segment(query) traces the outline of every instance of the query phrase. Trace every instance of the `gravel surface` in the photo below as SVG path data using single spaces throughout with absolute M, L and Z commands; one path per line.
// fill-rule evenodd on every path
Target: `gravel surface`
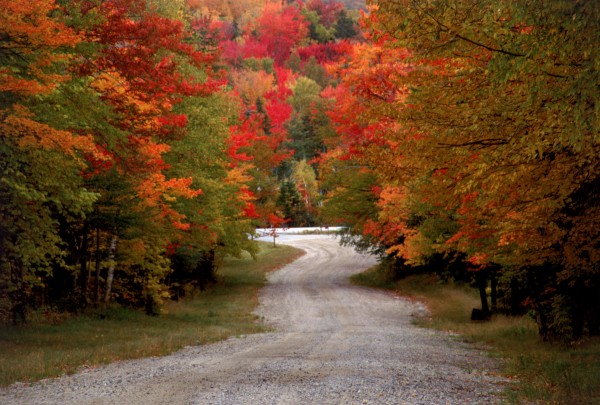
M 307 250 L 307 255 L 270 276 L 270 283 L 261 293 L 258 314 L 277 332 L 234 338 L 215 344 L 186 348 L 170 356 L 121 362 L 30 385 L 16 384 L 0 391 L 0 404 L 369 404 L 488 404 L 501 402 L 500 394 L 506 382 L 495 374 L 498 365 L 484 354 L 446 334 L 413 326 L 411 318 L 426 315 L 426 309 L 420 304 L 369 289 L 352 286 L 347 281 L 348 277 L 374 264 L 373 258 L 355 253 L 352 249 L 339 246 L 336 240 L 326 236 L 286 236 L 277 240 Z

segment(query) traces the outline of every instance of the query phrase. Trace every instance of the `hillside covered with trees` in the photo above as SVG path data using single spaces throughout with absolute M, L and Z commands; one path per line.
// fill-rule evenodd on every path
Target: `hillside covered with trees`
M 177 0 L 34 0 L 27 2 L 0 0 L 0 318 L 3 322 L 24 323 L 30 310 L 80 311 L 116 303 L 158 314 L 165 300 L 178 299 L 212 282 L 222 257 L 257 251 L 250 237 L 257 227 L 345 225 L 344 242 L 380 255 L 399 276 L 413 272 L 433 272 L 447 278 L 471 283 L 481 291 L 483 316 L 497 310 L 514 314 L 533 313 L 543 339 L 569 341 L 600 333 L 599 203 L 599 119 L 600 7 L 595 2 L 429 1 L 361 1 Z

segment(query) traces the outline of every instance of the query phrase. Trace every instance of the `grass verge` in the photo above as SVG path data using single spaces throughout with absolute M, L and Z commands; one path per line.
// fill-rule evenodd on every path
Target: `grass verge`
M 0 327 L 0 386 L 6 386 L 17 381 L 29 382 L 76 371 L 82 367 L 90 367 L 119 360 L 165 355 L 188 345 L 195 345 L 218 341 L 233 336 L 262 332 L 266 330 L 252 313 L 258 303 L 257 292 L 265 284 L 265 274 L 290 262 L 302 254 L 300 250 L 287 246 L 273 246 L 263 242 L 256 262 L 248 256 L 240 259 L 228 258 L 218 272 L 219 282 L 206 291 L 198 293 L 195 298 L 167 304 L 165 313 L 157 317 L 149 317 L 140 312 L 121 308 L 111 308 L 104 320 L 95 315 L 79 316 L 54 324 L 33 323 L 22 327 Z
M 436 276 L 428 275 L 417 275 L 393 282 L 386 268 L 378 266 L 353 277 L 352 282 L 359 285 L 388 289 L 425 303 L 431 311 L 431 318 L 416 321 L 419 325 L 460 334 L 467 341 L 483 345 L 492 356 L 497 356 L 503 359 L 503 371 L 506 376 L 515 379 L 515 383 L 507 387 L 506 400 L 510 403 L 581 404 L 600 403 L 600 339 L 591 339 L 576 346 L 567 348 L 546 343 L 540 341 L 535 324 L 528 316 L 516 317 L 496 315 L 488 322 L 470 322 L 471 309 L 480 306 L 477 291 L 468 287 L 449 284 L 442 284 Z

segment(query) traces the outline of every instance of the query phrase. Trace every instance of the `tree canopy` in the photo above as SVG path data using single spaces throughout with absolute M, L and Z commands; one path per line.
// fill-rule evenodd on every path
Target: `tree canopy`
M 332 109 L 333 118 L 339 128 L 338 155 L 346 155 L 375 173 L 379 186 L 377 223 L 362 230 L 404 263 L 422 265 L 437 252 L 445 254 L 462 253 L 475 273 L 500 264 L 506 277 L 522 279 L 526 305 L 535 310 L 543 337 L 562 335 L 571 337 L 598 330 L 598 320 L 592 313 L 598 305 L 584 286 L 598 285 L 598 220 L 597 211 L 598 133 L 598 46 L 600 33 L 596 24 L 599 10 L 597 4 L 566 1 L 553 2 L 551 6 L 543 2 L 470 2 L 444 0 L 436 1 L 379 1 L 364 22 L 371 43 L 357 46 L 351 60 L 340 65 L 341 90 L 350 93 Z

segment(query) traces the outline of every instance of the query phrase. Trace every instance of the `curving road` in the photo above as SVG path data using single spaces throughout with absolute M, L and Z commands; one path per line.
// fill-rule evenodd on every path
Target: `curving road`
M 504 381 L 494 375 L 495 363 L 483 354 L 445 334 L 412 326 L 411 318 L 426 313 L 421 305 L 380 292 L 349 285 L 348 277 L 374 264 L 373 257 L 357 254 L 352 249 L 339 246 L 336 240 L 326 236 L 297 236 L 285 235 L 278 241 L 303 248 L 308 254 L 269 277 L 270 284 L 261 293 L 258 314 L 274 326 L 276 332 L 236 338 L 212 345 L 188 348 L 170 356 L 116 363 L 106 367 L 43 382 L 27 387 L 17 385 L 0 392 L 0 404 L 329 404 L 468 404 L 501 402 L 495 394 L 502 390 Z

